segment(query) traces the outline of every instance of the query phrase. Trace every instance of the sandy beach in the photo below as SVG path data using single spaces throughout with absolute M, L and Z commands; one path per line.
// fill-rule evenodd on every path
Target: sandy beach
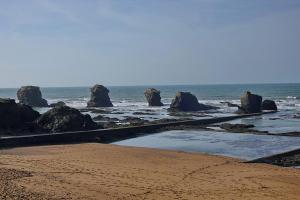
M 47 146 L 20 148 L 0 151 L 0 199 L 300 199 L 300 169 L 284 168 L 263 164 L 246 164 L 236 159 L 217 156 L 142 148 L 134 148 L 103 144 L 80 144 L 76 145 Z

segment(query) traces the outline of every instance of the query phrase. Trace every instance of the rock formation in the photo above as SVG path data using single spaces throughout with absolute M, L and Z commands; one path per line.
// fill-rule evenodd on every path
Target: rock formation
M 18 104 L 12 99 L 0 99 L 0 129 L 4 130 L 8 130 L 24 129 L 28 128 L 28 125 L 33 123 L 40 115 L 37 111 L 34 110 L 29 106 L 22 104 Z
M 258 95 L 254 94 L 250 93 L 252 92 L 247 91 L 241 98 L 241 107 L 239 107 L 239 109 L 237 113 L 241 114 L 254 113 L 259 113 L 263 110 L 261 108 L 262 106 L 262 97 Z
M 163 106 L 163 103 L 161 101 L 160 91 L 153 88 L 148 88 L 150 89 L 145 90 L 144 94 L 148 102 L 148 105 L 151 106 Z
M 221 128 L 227 131 L 232 132 L 236 132 L 241 133 L 246 132 L 250 132 L 249 129 L 251 129 L 255 127 L 254 125 L 250 124 L 236 124 L 224 123 L 220 125 L 220 129 Z
M 42 95 L 39 87 L 33 86 L 22 86 L 17 92 L 17 97 L 20 103 L 34 107 L 47 107 L 48 105 L 47 101 L 46 100 L 42 98 Z
M 58 101 L 58 102 L 50 104 L 49 107 L 54 107 L 61 106 L 65 106 L 66 104 L 62 101 Z
M 188 92 L 178 92 L 172 102 L 170 106 L 170 111 L 201 111 L 213 109 L 217 109 L 217 108 L 212 106 L 201 104 L 199 103 L 197 97 L 192 94 Z
M 91 88 L 91 98 L 89 102 L 87 103 L 87 107 L 111 107 L 114 105 L 111 102 L 109 95 L 108 96 L 109 90 L 107 88 L 101 85 L 96 85 Z
M 275 102 L 276 101 L 270 100 L 264 100 L 262 104 L 262 110 L 275 110 L 276 111 L 277 110 L 277 106 Z
M 59 132 L 72 131 L 91 130 L 101 128 L 98 124 L 94 122 L 90 116 L 91 115 L 84 115 L 78 110 L 77 109 L 66 106 L 57 106 L 48 111 L 40 116 L 37 120 L 37 126 L 42 130 L 48 132 Z

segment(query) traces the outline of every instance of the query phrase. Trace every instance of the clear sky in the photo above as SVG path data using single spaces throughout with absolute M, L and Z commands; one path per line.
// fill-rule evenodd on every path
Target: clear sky
M 300 82 L 300 0 L 25 0 L 0 0 L 0 87 L 16 87 L 29 84 L 44 86 L 88 86 L 97 83 L 108 85 L 148 85 L 179 84 L 247 83 L 294 82 Z

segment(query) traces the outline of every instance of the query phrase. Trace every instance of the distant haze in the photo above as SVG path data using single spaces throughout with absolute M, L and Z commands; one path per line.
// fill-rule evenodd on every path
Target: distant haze
M 97 83 L 108 85 L 148 85 L 181 84 L 246 83 L 300 82 L 300 1 L 296 0 L 25 0 L 0 1 L 0 87 L 17 87 L 30 84 L 44 86 L 88 86 Z

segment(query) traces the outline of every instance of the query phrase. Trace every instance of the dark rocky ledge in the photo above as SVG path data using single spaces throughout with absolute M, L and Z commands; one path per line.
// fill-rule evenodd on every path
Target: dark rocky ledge
M 106 129 L 101 129 L 84 131 L 80 131 L 57 133 L 46 134 L 32 135 L 22 136 L 8 137 L 4 137 L 0 138 L 0 148 L 8 148 L 25 146 L 61 144 L 83 143 L 86 142 L 96 142 L 109 143 L 145 135 L 158 132 L 165 128 L 169 127 L 192 126 L 203 126 L 211 124 L 224 122 L 241 118 L 245 118 L 265 114 L 272 113 L 274 112 L 265 112 L 263 113 L 248 114 L 240 115 L 236 115 L 224 117 L 220 117 L 207 119 L 191 120 L 172 122 L 164 122 L 155 124 L 151 124 L 138 126 L 133 126 L 116 128 Z
M 249 163 L 264 163 L 281 166 L 285 167 L 289 167 L 300 166 L 300 149 L 295 149 L 297 150 L 294 150 L 282 153 L 269 156 L 253 160 L 248 162 Z

